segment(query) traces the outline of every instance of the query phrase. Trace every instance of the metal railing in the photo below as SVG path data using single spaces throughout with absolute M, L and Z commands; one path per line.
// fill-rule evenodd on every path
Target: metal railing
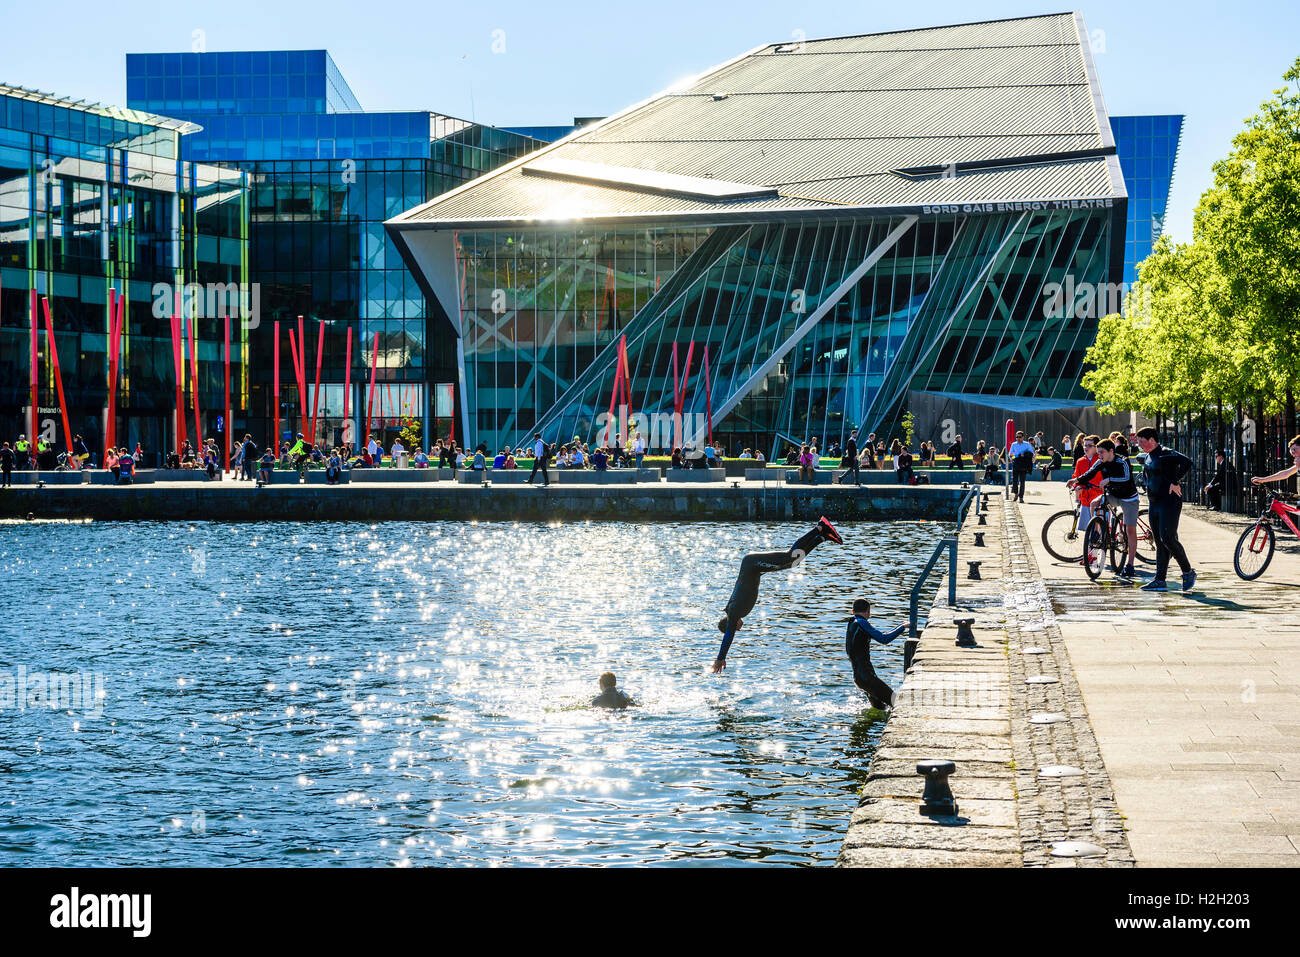
M 948 605 L 953 608 L 956 604 L 956 594 L 958 535 L 965 518 L 967 509 L 973 499 L 976 504 L 976 512 L 978 513 L 982 497 L 981 486 L 975 485 L 965 495 L 957 508 L 956 529 L 952 535 L 943 537 L 936 545 L 934 550 L 910 592 L 909 615 L 909 641 L 915 641 L 918 637 L 918 609 L 920 594 L 944 551 L 948 551 Z

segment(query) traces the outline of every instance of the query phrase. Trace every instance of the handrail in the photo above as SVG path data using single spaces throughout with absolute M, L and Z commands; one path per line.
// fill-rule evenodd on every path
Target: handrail
M 928 579 L 941 554 L 946 549 L 949 553 L 948 605 L 955 606 L 956 602 L 957 538 L 953 536 L 944 536 L 937 544 L 926 565 L 911 590 L 909 612 L 909 637 L 915 640 L 918 636 L 917 620 L 920 591 Z
M 918 638 L 918 607 L 920 593 L 944 550 L 948 550 L 948 605 L 954 608 L 956 604 L 956 590 L 958 535 L 966 516 L 966 511 L 972 499 L 976 500 L 976 511 L 978 512 L 982 498 L 982 488 L 978 485 L 972 485 L 957 508 L 956 528 L 953 534 L 940 539 L 929 559 L 910 592 L 909 617 L 909 637 L 912 641 Z

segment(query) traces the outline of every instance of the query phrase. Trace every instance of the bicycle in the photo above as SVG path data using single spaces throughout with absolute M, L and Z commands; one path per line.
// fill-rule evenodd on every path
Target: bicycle
M 1041 535 L 1043 545 L 1050 554 L 1059 561 L 1069 563 L 1080 563 L 1083 558 L 1083 539 L 1078 525 L 1080 509 L 1076 493 L 1074 508 L 1056 512 L 1045 521 Z M 1134 557 L 1145 564 L 1155 564 L 1155 537 L 1150 527 L 1147 509 L 1143 508 L 1138 512 L 1137 529 L 1137 549 Z M 1117 510 L 1112 506 L 1112 512 L 1117 514 Z
M 1300 539 L 1300 530 L 1292 519 L 1300 516 L 1300 509 L 1290 503 L 1296 501 L 1296 497 L 1285 493 L 1268 492 L 1268 502 L 1254 525 L 1247 528 L 1239 538 L 1234 555 L 1234 569 L 1242 580 L 1252 581 L 1260 577 L 1268 567 L 1274 554 L 1275 544 L 1274 522 L 1277 518 Z
M 1104 488 L 1101 495 L 1094 504 L 1094 514 L 1085 530 L 1084 537 L 1085 547 L 1083 561 L 1085 572 L 1091 580 L 1096 581 L 1104 570 L 1106 558 L 1109 557 L 1112 570 L 1117 574 L 1122 574 L 1127 565 L 1128 555 L 1128 539 L 1121 512 L 1111 503 L 1109 493 Z

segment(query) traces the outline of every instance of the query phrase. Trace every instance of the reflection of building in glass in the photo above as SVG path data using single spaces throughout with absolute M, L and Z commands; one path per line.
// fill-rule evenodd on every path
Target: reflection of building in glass
M 430 384 L 457 381 L 456 340 L 434 305 L 431 316 L 422 292 L 384 232 L 382 222 L 543 144 L 525 136 L 429 112 L 364 112 L 326 50 L 137 54 L 127 55 L 128 96 L 133 107 L 166 111 L 201 123 L 204 130 L 185 141 L 186 158 L 245 169 L 252 183 L 250 253 L 251 279 L 260 285 L 262 323 L 252 334 L 252 412 L 246 426 L 259 438 L 270 435 L 273 407 L 273 321 L 281 320 L 281 428 L 306 432 L 312 406 L 319 404 L 318 439 L 328 444 L 356 435 L 355 424 L 364 429 L 370 364 L 378 341 L 375 423 L 391 441 L 404 415 L 421 421 L 423 437 L 438 429 L 445 435 L 451 419 L 430 424 Z M 299 401 L 286 338 L 298 315 L 304 316 L 308 353 L 307 402 Z M 311 395 L 319 321 L 325 320 L 320 402 Z M 350 377 L 349 426 L 344 425 L 344 381 Z M 352 330 L 352 372 L 345 377 L 348 328 Z
M 1113 116 L 1110 121 L 1129 199 L 1125 246 L 1124 281 L 1130 285 L 1137 280 L 1137 265 L 1149 255 L 1156 241 L 1164 231 L 1164 222 L 1184 117 L 1180 115 L 1157 115 L 1153 116 Z
M 174 442 L 175 369 L 169 307 L 174 289 L 193 283 L 202 284 L 205 306 L 197 322 L 199 402 L 205 432 L 215 437 L 218 417 L 224 414 L 223 320 L 215 313 L 239 308 L 241 291 L 227 285 L 247 282 L 247 185 L 243 172 L 179 161 L 181 137 L 195 134 L 197 126 L 148 113 L 69 100 L 15 87 L 0 86 L 0 432 L 7 441 L 31 431 L 29 371 L 30 343 L 29 290 L 49 298 L 70 429 L 84 436 L 91 451 L 102 454 L 107 410 L 109 289 L 126 295 L 127 311 L 117 401 L 118 444 L 141 442 L 150 454 L 170 449 Z M 42 315 L 38 319 L 38 425 L 61 451 L 66 441 Z M 241 321 L 232 321 L 231 409 L 240 410 L 247 402 L 246 338 Z M 183 371 L 189 432 L 194 428 L 189 359 Z M 207 310 L 207 290 L 222 286 L 234 294 L 221 293 Z
M 618 338 L 626 336 L 634 413 L 672 412 L 674 345 L 681 366 L 695 344 L 683 411 L 712 414 L 713 431 L 732 449 L 819 437 L 824 448 L 856 428 L 889 434 L 914 392 L 1034 398 L 1066 409 L 1088 400 L 1079 384 L 1084 354 L 1096 333 L 1096 310 L 1053 292 L 1053 283 L 1085 290 L 1121 280 L 1126 193 L 1081 17 L 1067 14 L 894 33 L 766 45 L 388 222 L 388 229 L 461 340 L 461 422 L 474 442 L 521 444 L 537 428 L 549 439 L 597 438 L 613 392 Z M 939 438 L 939 422 L 921 422 L 918 438 Z M 706 348 L 710 373 L 707 397 L 700 372 Z

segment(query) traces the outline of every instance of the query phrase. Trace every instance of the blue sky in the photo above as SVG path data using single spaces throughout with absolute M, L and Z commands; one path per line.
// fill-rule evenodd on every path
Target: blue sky
M 660 0 L 651 3 L 549 2 L 445 3 L 409 0 L 224 0 L 218 3 L 61 0 L 56 4 L 0 0 L 0 81 L 117 105 L 125 102 L 124 53 L 190 50 L 198 30 L 207 50 L 328 48 L 366 109 L 428 109 L 499 125 L 562 124 L 576 115 L 607 115 L 681 79 L 760 44 L 802 35 L 812 38 L 1056 12 L 1068 6 L 1036 2 L 953 2 L 901 3 Z M 1239 0 L 1233 3 L 1086 2 L 1079 7 L 1091 31 L 1099 33 L 1096 58 L 1108 109 L 1113 113 L 1183 113 L 1187 116 L 1167 224 L 1176 240 L 1190 240 L 1192 209 L 1211 177 L 1210 164 L 1224 154 L 1243 121 L 1281 82 L 1281 75 L 1300 53 L 1300 5 L 1293 0 Z

